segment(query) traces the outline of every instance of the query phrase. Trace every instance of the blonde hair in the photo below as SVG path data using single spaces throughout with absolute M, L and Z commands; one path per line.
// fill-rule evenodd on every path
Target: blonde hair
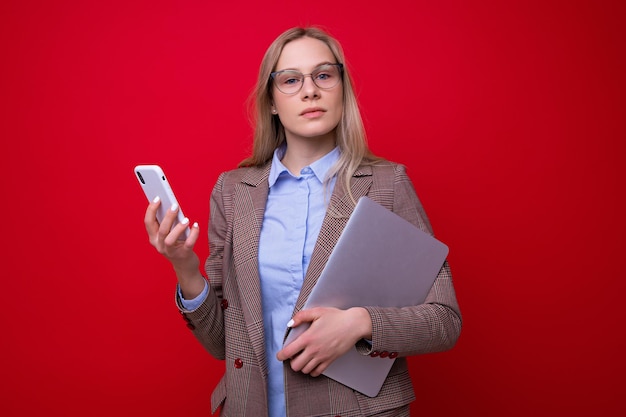
M 263 58 L 261 63 L 256 86 L 251 97 L 254 106 L 251 110 L 254 127 L 254 134 L 252 155 L 241 162 L 238 166 L 262 166 L 271 160 L 275 150 L 283 144 L 286 139 L 284 129 L 278 117 L 271 114 L 271 107 L 273 102 L 270 75 L 275 69 L 283 49 L 287 43 L 301 38 L 308 37 L 322 41 L 328 46 L 338 63 L 343 63 L 343 110 L 341 119 L 336 129 L 336 144 L 340 150 L 341 155 L 339 160 L 329 173 L 328 180 L 336 174 L 350 194 L 350 189 L 349 185 L 350 179 L 358 166 L 364 163 L 370 163 L 380 160 L 368 148 L 365 131 L 349 71 L 342 48 L 339 42 L 322 29 L 314 27 L 301 28 L 297 27 L 288 30 L 283 33 L 270 45 Z

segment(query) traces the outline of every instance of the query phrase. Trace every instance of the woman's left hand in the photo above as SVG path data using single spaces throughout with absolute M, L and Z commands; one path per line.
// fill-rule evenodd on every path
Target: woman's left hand
M 283 361 L 291 358 L 291 367 L 294 371 L 317 376 L 321 375 L 332 362 L 350 349 L 361 339 L 371 339 L 372 325 L 368 311 L 361 307 L 351 308 L 347 310 L 325 307 L 319 307 L 300 311 L 293 318 L 292 328 L 306 322 L 310 323 L 310 327 L 296 339 L 277 353 L 277 359 Z

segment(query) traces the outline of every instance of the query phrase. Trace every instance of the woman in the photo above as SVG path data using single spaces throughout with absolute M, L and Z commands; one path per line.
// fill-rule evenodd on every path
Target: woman
M 401 308 L 360 307 L 343 310 L 324 308 L 301 310 L 358 198 L 365 194 L 431 234 L 430 225 L 403 166 L 379 159 L 369 152 L 349 73 L 339 43 L 325 32 L 315 28 L 293 28 L 280 35 L 267 50 L 262 62 L 255 94 L 256 121 L 253 154 L 236 169 L 220 175 L 211 196 L 209 235 L 210 254 L 205 264 L 206 280 L 199 271 L 199 261 L 193 249 L 200 231 L 196 222 L 184 243 L 177 239 L 189 223 L 188 219 L 170 231 L 178 207 L 173 208 L 159 225 L 155 216 L 159 201 L 149 204 L 144 221 L 152 244 L 171 261 L 178 279 L 177 305 L 197 338 L 214 357 L 226 360 L 226 373 L 212 394 L 213 413 L 220 405 L 222 416 L 407 416 L 414 396 L 405 356 L 451 349 L 461 330 L 461 319 L 448 265 L 443 266 L 424 305 Z M 397 358 L 377 398 L 369 398 L 320 374 L 330 363 L 356 345 L 363 354 L 390 353 Z M 308 330 L 287 347 L 281 346 L 287 329 L 306 322 L 312 323 Z

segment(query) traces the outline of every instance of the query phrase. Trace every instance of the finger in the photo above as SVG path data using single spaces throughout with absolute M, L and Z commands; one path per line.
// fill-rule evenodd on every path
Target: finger
M 310 374 L 313 376 L 318 376 L 321 372 L 316 375 L 313 375 L 313 372 L 316 372 L 319 365 L 316 360 L 317 359 L 313 358 L 303 366 L 300 370 L 302 373 L 306 374 Z M 292 362 L 292 369 L 297 372 L 297 370 L 293 368 L 293 360 Z
M 290 367 L 296 372 L 301 372 L 315 377 L 321 375 L 327 368 L 330 362 L 322 356 L 319 356 L 323 353 L 319 352 L 315 354 L 311 354 L 304 351 L 290 361 Z
M 177 215 L 179 208 L 178 204 L 173 204 L 170 209 L 166 211 L 164 216 L 161 222 L 158 233 L 160 240 L 164 240 L 169 235 Z
M 199 236 L 199 226 L 197 222 L 194 222 L 194 223 L 191 228 L 189 235 L 185 241 L 185 242 L 184 246 L 188 249 L 192 249 L 195 245 L 196 242 Z
M 175 244 L 180 241 L 187 240 L 184 236 L 184 231 L 188 228 L 189 220 L 186 216 L 184 219 L 173 227 L 167 235 L 164 241 L 166 246 L 171 246 Z
M 302 352 L 299 352 L 294 356 L 290 358 L 290 360 L 289 365 L 294 372 L 300 372 L 309 362 L 312 358 L 308 355 L 303 352 L 305 351 L 300 351 Z
M 317 308 L 308 309 L 302 310 L 298 312 L 293 316 L 289 324 L 288 322 L 288 327 L 296 327 L 304 323 L 308 322 L 312 322 L 318 318 L 320 314 Z
M 301 341 L 297 339 L 279 351 L 276 356 L 279 361 L 284 361 L 288 359 L 294 359 L 301 351 L 303 349 Z
M 158 208 L 161 203 L 160 198 L 157 196 L 148 206 L 145 213 L 144 220 L 144 224 L 147 232 L 151 240 L 157 235 L 160 226 L 157 220 L 156 215 Z
M 319 364 L 314 370 L 310 372 L 310 375 L 313 377 L 317 377 L 323 374 L 323 373 L 327 368 L 328 366 L 325 364 Z

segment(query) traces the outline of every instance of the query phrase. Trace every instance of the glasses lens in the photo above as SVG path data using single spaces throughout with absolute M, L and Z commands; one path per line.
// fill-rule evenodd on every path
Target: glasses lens
M 337 65 L 324 65 L 319 68 L 312 74 L 312 78 L 315 84 L 320 88 L 324 89 L 328 89 L 332 88 L 338 84 L 341 78 L 340 75 L 340 71 Z
M 276 86 L 280 91 L 286 94 L 294 94 L 300 91 L 304 82 L 305 76 L 310 76 L 317 87 L 323 89 L 330 89 L 336 86 L 341 80 L 341 68 L 340 64 L 326 64 L 317 68 L 313 73 L 305 75 L 298 71 L 292 70 L 285 70 L 273 73 L 272 74 L 273 79 Z
M 295 93 L 299 91 L 302 85 L 303 81 L 303 74 L 296 71 L 287 70 L 277 73 L 274 79 L 276 85 L 279 90 L 284 93 L 289 94 Z

